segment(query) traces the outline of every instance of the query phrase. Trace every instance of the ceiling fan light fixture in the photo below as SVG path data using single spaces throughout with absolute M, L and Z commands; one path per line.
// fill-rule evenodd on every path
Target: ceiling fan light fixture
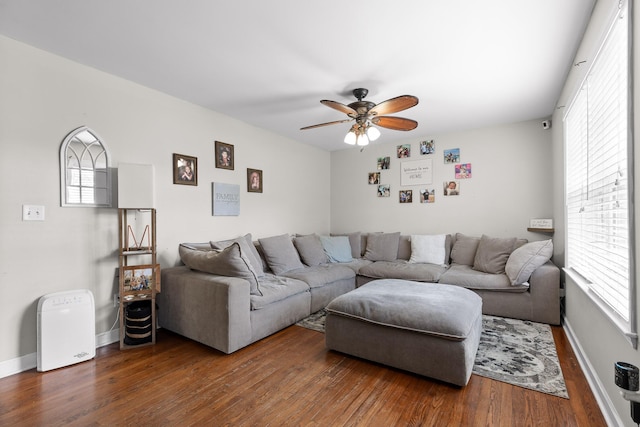
M 361 133 L 357 138 L 357 145 L 360 146 L 365 146 L 369 144 L 369 139 L 366 134 L 367 133 Z
M 404 95 L 389 99 L 378 104 L 363 100 L 369 92 L 366 88 L 355 88 L 352 93 L 358 100 L 347 105 L 335 101 L 325 100 L 319 101 L 324 105 L 346 114 L 350 118 L 304 127 L 300 130 L 316 128 L 335 124 L 356 121 L 344 138 L 345 143 L 351 145 L 365 146 L 379 138 L 381 134 L 377 126 L 394 130 L 407 131 L 415 129 L 419 123 L 415 120 L 392 116 L 388 115 L 414 107 L 419 102 L 417 97 L 410 95 Z
M 380 131 L 376 128 L 370 125 L 369 125 L 366 132 L 366 135 L 370 141 L 374 141 L 378 139 L 381 135 Z
M 357 137 L 354 131 L 350 130 L 346 135 L 344 139 L 345 144 L 354 145 L 356 144 Z

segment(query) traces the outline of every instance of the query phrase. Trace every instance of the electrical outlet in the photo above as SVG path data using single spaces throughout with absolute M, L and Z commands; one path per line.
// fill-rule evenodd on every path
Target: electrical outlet
M 119 299 L 118 294 L 113 294 L 113 302 L 114 308 L 117 308 L 119 303 Z
M 41 205 L 22 205 L 22 217 L 23 221 L 45 221 L 45 206 Z

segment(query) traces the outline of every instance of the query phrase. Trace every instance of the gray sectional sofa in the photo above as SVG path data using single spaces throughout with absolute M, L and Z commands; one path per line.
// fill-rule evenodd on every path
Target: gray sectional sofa
M 549 261 L 553 250 L 551 240 L 530 242 L 520 239 L 493 238 L 488 236 L 475 237 L 463 235 L 420 235 L 406 236 L 399 233 L 351 233 L 342 235 L 323 236 L 311 235 L 293 237 L 284 235 L 254 240 L 250 234 L 227 241 L 181 244 L 179 250 L 183 265 L 162 269 L 162 291 L 158 296 L 160 326 L 226 353 L 231 353 L 284 328 L 323 308 L 336 297 L 376 279 L 390 278 L 461 286 L 475 291 L 483 299 L 483 313 L 553 324 L 560 324 L 560 270 Z

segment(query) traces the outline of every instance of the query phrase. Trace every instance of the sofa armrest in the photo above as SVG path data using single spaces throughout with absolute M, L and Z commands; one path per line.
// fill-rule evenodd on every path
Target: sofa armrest
M 556 325 L 560 325 L 560 269 L 550 261 L 549 261 L 533 272 L 529 280 L 529 292 L 531 292 L 533 312 L 540 318 L 540 322 Z
M 159 309 L 158 316 L 160 325 L 164 328 L 229 354 L 251 343 L 250 304 L 250 285 L 248 281 L 239 278 L 220 276 L 192 270 L 185 266 L 162 269 L 162 292 L 157 295 Z

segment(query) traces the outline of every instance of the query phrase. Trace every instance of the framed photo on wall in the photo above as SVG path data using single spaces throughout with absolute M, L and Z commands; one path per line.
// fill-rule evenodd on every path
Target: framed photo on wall
M 385 185 L 379 185 L 377 191 L 377 196 L 380 197 L 390 197 L 390 185 Z
M 472 176 L 472 170 L 471 163 L 465 163 L 463 164 L 457 164 L 454 166 L 455 174 L 455 178 L 458 179 L 464 179 L 471 178 Z
M 195 157 L 173 153 L 173 184 L 192 185 L 197 186 L 197 158 Z
M 262 170 L 253 169 L 247 168 L 247 191 L 250 192 L 263 193 L 263 174 Z
M 376 185 L 380 184 L 380 173 L 378 172 L 371 172 L 373 173 L 368 173 L 368 183 L 371 185 L 375 184 Z
M 402 203 L 412 203 L 412 190 L 400 190 L 399 193 L 399 202 Z
M 234 170 L 234 145 L 224 143 L 219 141 L 215 141 L 215 153 L 216 159 L 215 164 L 216 168 L 220 168 L 225 169 Z
M 460 162 L 460 151 L 459 147 L 454 149 L 448 149 L 444 150 L 444 162 L 445 164 L 452 163 L 456 163 Z

